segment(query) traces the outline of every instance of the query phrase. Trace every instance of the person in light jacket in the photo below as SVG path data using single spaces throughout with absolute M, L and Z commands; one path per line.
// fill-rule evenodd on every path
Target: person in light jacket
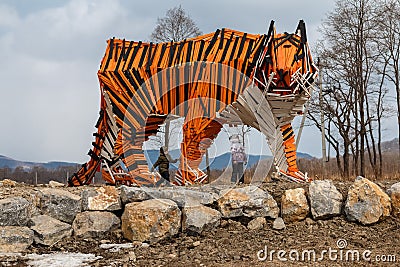
M 231 144 L 232 166 L 232 171 L 231 182 L 234 183 L 244 183 L 244 166 L 247 162 L 247 156 L 244 149 L 243 145 L 240 143 L 239 136 L 237 135 L 232 135 L 230 138 Z

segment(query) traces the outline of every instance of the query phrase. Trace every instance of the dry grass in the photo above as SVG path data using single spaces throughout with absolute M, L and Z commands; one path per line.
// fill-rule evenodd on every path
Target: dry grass
M 331 158 L 323 167 L 323 163 L 321 159 L 298 159 L 298 163 L 299 169 L 304 172 L 308 172 L 309 177 L 328 178 L 334 180 L 352 180 L 359 174 L 353 167 L 352 161 L 350 164 L 350 177 L 346 178 L 342 177 L 336 163 L 336 158 Z M 400 179 L 400 158 L 398 153 L 392 152 L 388 152 L 383 155 L 382 168 L 382 176 L 375 177 L 373 170 L 368 161 L 366 164 L 366 172 L 365 177 L 371 180 L 396 180 Z
M 310 159 L 300 158 L 298 161 L 298 166 L 301 171 L 307 172 L 309 177 L 317 180 L 324 179 L 330 179 L 336 181 L 353 181 L 358 174 L 355 170 L 350 169 L 350 177 L 345 178 L 341 176 L 339 169 L 337 167 L 336 158 L 331 158 L 323 165 L 322 160 L 314 158 Z M 368 161 L 367 163 L 365 177 L 371 180 L 400 180 L 400 158 L 397 152 L 388 152 L 383 155 L 382 170 L 382 176 L 376 177 Z M 245 183 L 249 183 L 260 182 L 269 180 L 273 171 L 274 171 L 271 160 L 261 160 L 259 164 L 246 169 L 245 174 Z M 229 167 L 225 170 L 211 170 L 210 181 L 217 181 L 223 183 L 230 183 L 231 168 Z

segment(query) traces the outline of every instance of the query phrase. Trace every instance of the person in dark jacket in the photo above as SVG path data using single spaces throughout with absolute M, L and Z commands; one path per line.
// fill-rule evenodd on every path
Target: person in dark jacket
M 179 160 L 177 159 L 172 159 L 167 150 L 166 147 L 161 147 L 160 150 L 160 154 L 157 160 L 152 167 L 151 169 L 152 173 L 157 166 L 159 171 L 159 172 L 162 177 L 163 178 L 168 181 L 170 181 L 169 172 L 169 163 L 175 163 Z

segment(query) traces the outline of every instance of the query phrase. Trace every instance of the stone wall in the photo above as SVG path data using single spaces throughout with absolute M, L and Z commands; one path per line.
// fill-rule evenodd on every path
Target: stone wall
M 71 193 L 64 189 L 47 187 L 37 188 L 30 197 L 11 197 L 0 200 L 0 252 L 22 252 L 34 244 L 50 246 L 67 237 L 75 236 L 79 238 L 101 238 L 115 231 L 121 231 L 126 240 L 153 243 L 182 232 L 194 235 L 200 235 L 217 227 L 226 220 L 246 218 L 248 230 L 256 230 L 265 227 L 267 220 L 273 220 L 273 229 L 285 230 L 285 224 L 298 222 L 308 217 L 317 220 L 328 220 L 335 216 L 345 216 L 348 221 L 366 225 L 374 224 L 392 215 L 398 217 L 400 213 L 400 183 L 393 184 L 386 193 L 377 184 L 358 176 L 348 190 L 347 196 L 343 196 L 330 180 L 318 180 L 310 183 L 307 190 L 301 187 L 286 190 L 282 193 L 279 206 L 270 193 L 254 185 L 234 188 L 221 185 L 217 186 L 207 185 L 196 187 L 139 188 L 122 186 L 118 188 L 109 186 L 97 187 L 85 187 L 79 195 Z

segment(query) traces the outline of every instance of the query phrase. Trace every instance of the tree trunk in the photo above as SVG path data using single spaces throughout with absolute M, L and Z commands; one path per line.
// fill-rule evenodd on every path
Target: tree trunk
M 375 139 L 374 135 L 373 130 L 372 120 L 369 111 L 369 103 L 367 95 L 365 103 L 366 101 L 367 118 L 371 118 L 368 121 L 368 130 L 365 137 L 368 155 L 370 164 L 374 174 L 374 178 L 378 178 L 378 171 L 379 171 L 377 167 L 377 156 Z M 379 109 L 378 107 L 377 111 L 378 119 L 379 117 Z M 369 141 L 368 134 L 370 138 L 370 143 Z M 378 102 L 379 104 L 379 99 Z M 372 148 L 372 153 L 371 151 Z
M 343 162 L 343 174 L 344 178 L 349 178 L 350 174 L 349 169 L 350 163 L 349 165 L 349 160 L 348 145 L 346 141 L 344 144 Z
M 167 148 L 168 151 L 169 149 L 169 140 L 170 124 L 170 120 L 168 120 L 168 117 L 165 121 L 165 131 L 164 135 L 165 141 L 164 143 L 166 148 Z
M 400 157 L 400 79 L 399 74 L 400 76 L 399 70 L 398 61 L 395 65 L 395 82 L 396 92 L 397 110 L 398 129 L 398 132 L 399 144 L 398 149 L 399 155 Z
M 336 155 L 336 161 L 338 169 L 340 173 L 341 177 L 345 177 L 345 175 L 342 168 L 341 160 L 340 157 L 341 159 L 340 153 L 337 152 Z

